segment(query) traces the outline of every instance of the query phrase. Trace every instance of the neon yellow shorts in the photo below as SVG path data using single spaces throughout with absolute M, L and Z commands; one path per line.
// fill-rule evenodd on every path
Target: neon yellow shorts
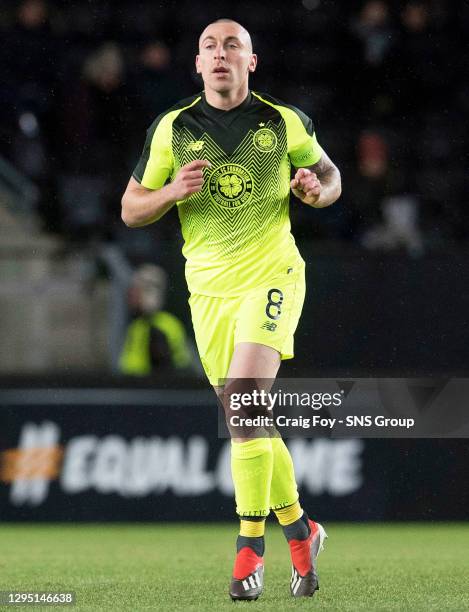
M 242 342 L 251 342 L 267 345 L 279 351 L 282 360 L 294 357 L 294 335 L 304 303 L 305 289 L 304 264 L 302 263 L 294 268 L 290 268 L 283 274 L 275 277 L 264 284 L 240 296 L 227 298 L 192 294 L 189 299 L 196 342 L 203 367 L 211 384 L 218 385 L 220 379 L 226 379 L 235 344 Z

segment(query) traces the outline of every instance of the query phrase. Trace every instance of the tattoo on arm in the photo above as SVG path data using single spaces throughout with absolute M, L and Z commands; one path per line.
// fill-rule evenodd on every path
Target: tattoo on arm
M 323 150 L 320 160 L 315 164 L 309 167 L 309 170 L 315 173 L 323 186 L 320 199 L 316 207 L 325 207 L 330 205 L 337 200 L 341 193 L 341 178 L 339 170 Z
M 335 172 L 338 172 L 338 170 L 326 153 L 323 151 L 321 157 L 317 163 L 309 167 L 312 172 L 316 173 L 317 177 L 322 181 L 327 182 Z

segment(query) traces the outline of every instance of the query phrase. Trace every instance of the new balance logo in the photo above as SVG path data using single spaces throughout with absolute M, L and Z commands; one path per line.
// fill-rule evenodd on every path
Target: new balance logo
M 242 582 L 243 586 L 245 590 L 246 591 L 257 588 L 262 586 L 258 572 L 256 571 L 255 573 L 250 575 L 245 579 Z
M 291 588 L 293 594 L 296 594 L 303 579 L 298 573 L 296 569 L 292 566 Z
M 201 151 L 204 145 L 204 141 L 191 141 L 187 144 L 186 151 L 195 151 L 193 152 Z
M 273 332 L 276 330 L 277 326 L 277 324 L 273 322 L 267 321 L 265 321 L 263 325 L 262 324 L 261 329 L 265 329 L 269 331 Z

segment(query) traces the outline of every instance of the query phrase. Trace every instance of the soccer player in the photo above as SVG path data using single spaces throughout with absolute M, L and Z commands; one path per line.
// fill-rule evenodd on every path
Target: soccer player
M 238 23 L 224 18 L 208 25 L 200 36 L 196 67 L 204 83 L 204 91 L 180 102 L 156 118 L 148 130 L 143 152 L 122 198 L 122 219 L 129 227 L 140 227 L 157 221 L 176 204 L 185 242 L 183 249 L 193 325 L 200 358 L 208 378 L 224 404 L 238 381 L 275 380 L 281 360 L 293 358 L 293 337 L 301 312 L 305 293 L 304 264 L 290 231 L 289 210 L 289 189 L 306 205 L 321 209 L 333 203 L 341 193 L 340 173 L 318 143 L 311 119 L 294 107 L 249 89 L 249 74 L 255 71 L 257 62 L 248 31 Z M 264 522 L 271 509 L 275 512 L 289 544 L 293 568 L 290 589 L 293 597 L 311 596 L 318 587 L 316 558 L 326 536 L 323 527 L 309 518 L 300 506 L 293 465 L 288 449 L 280 437 L 232 437 L 232 472 L 240 530 L 230 592 L 232 599 L 257 599 L 263 589 Z M 224 380 L 233 382 L 229 390 L 222 388 Z M 297 169 L 291 180 L 291 164 Z

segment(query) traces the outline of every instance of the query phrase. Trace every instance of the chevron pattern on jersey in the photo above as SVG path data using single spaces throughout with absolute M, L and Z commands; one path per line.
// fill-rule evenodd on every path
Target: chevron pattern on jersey
M 203 190 L 191 196 L 178 207 L 184 237 L 186 241 L 203 242 L 213 254 L 222 259 L 232 259 L 240 251 L 256 244 L 260 244 L 274 235 L 279 226 L 288 216 L 290 164 L 287 155 L 287 141 L 285 125 L 281 120 L 278 124 L 271 121 L 262 126 L 262 133 L 255 136 L 259 130 L 249 129 L 232 155 L 227 155 L 206 131 L 196 137 L 185 127 L 173 127 L 173 150 L 176 170 L 195 159 L 208 159 L 212 167 L 204 170 L 205 180 Z M 257 147 L 254 142 L 256 136 Z

